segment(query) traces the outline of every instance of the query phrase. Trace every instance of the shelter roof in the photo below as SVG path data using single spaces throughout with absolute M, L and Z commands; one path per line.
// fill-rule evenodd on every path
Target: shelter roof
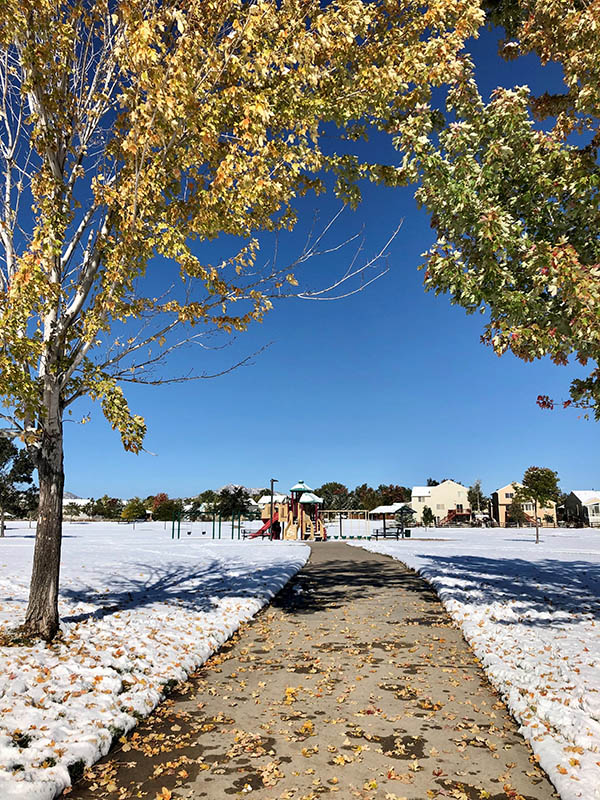
M 373 509 L 368 513 L 385 514 L 398 513 L 401 509 L 406 508 L 415 513 L 409 503 L 403 502 L 400 502 L 389 505 L 382 505 L 377 507 Z

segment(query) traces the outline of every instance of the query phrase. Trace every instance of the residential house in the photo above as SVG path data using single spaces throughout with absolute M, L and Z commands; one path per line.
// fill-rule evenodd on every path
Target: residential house
M 433 513 L 437 525 L 453 524 L 469 521 L 471 514 L 468 501 L 468 488 L 452 480 L 445 480 L 436 486 L 415 486 L 412 490 L 410 505 L 416 513 L 416 519 L 421 522 L 423 510 L 427 505 Z
M 564 504 L 564 513 L 565 521 L 570 524 L 574 524 L 581 527 L 600 527 L 600 492 L 595 490 L 574 490 L 567 497 Z
M 514 482 L 498 489 L 492 493 L 492 508 L 493 516 L 500 527 L 505 527 L 507 522 L 507 510 L 514 500 L 516 491 L 522 484 Z M 545 527 L 556 527 L 557 523 L 556 510 L 556 503 L 552 501 L 548 505 L 542 508 L 538 508 L 538 518 L 540 526 Z M 531 525 L 535 525 L 535 507 L 533 502 L 523 502 L 522 506 L 527 518 L 526 524 Z

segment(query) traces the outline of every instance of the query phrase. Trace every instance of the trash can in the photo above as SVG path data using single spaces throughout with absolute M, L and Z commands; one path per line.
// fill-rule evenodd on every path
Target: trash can
M 405 529 L 403 533 L 403 538 L 411 538 L 411 529 Z

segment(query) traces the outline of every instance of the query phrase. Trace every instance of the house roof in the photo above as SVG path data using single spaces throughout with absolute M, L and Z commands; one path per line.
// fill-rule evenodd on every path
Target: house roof
M 587 505 L 600 502 L 600 492 L 595 490 L 574 490 L 572 493 L 578 498 L 583 505 Z
M 416 486 L 412 488 L 412 496 L 424 496 L 428 497 L 431 496 L 431 487 L 427 486 Z
M 271 494 L 265 494 L 260 497 L 257 502 L 258 505 L 261 506 L 270 504 L 271 500 Z M 288 499 L 286 495 L 274 493 L 273 496 L 273 503 L 283 503 Z
M 452 484 L 466 490 L 469 488 L 451 479 L 445 479 L 439 484 L 437 485 L 441 486 L 447 483 Z M 436 487 L 431 487 L 434 488 Z
M 495 493 L 501 494 L 500 493 L 506 490 L 513 490 L 518 487 L 522 486 L 518 481 L 514 481 L 506 485 L 500 487 L 495 490 Z

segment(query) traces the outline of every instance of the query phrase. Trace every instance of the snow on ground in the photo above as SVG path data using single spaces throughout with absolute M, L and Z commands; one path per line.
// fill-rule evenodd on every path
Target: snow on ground
M 112 739 L 129 730 L 161 700 L 164 690 L 203 663 L 242 623 L 254 615 L 305 563 L 311 550 L 303 544 L 224 540 L 212 541 L 211 525 L 182 526 L 182 540 L 171 541 L 170 524 L 146 523 L 133 527 L 114 523 L 67 523 L 64 527 L 60 604 L 63 641 L 53 645 L 39 644 L 28 647 L 0 647 L 0 799 L 5 800 L 50 800 L 71 783 L 68 766 L 92 763 L 109 750 Z M 21 523 L 12 523 L 0 543 L 0 627 L 17 625 L 24 617 L 35 532 Z M 224 524 L 222 535 L 232 536 Z
M 447 529 L 412 529 L 417 538 L 401 541 L 353 543 L 375 552 L 387 554 L 415 569 L 434 586 L 445 606 L 460 627 L 495 687 L 500 691 L 563 800 L 598 800 L 600 794 L 600 530 L 541 530 L 541 544 L 535 545 L 535 531 L 516 529 Z M 425 536 L 439 539 L 428 542 Z

